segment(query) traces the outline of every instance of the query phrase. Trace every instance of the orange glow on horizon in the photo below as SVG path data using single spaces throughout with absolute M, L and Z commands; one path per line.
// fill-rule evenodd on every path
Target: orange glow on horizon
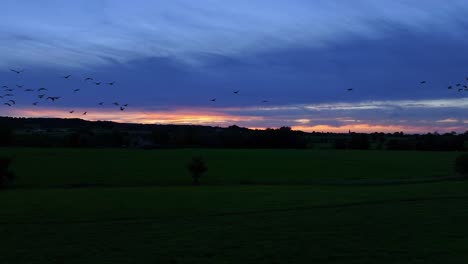
M 11 109 L 6 116 L 25 117 L 58 118 L 79 118 L 91 121 L 111 121 L 121 123 L 162 124 L 191 125 L 199 125 L 218 126 L 225 127 L 233 125 L 237 125 L 253 129 L 265 129 L 272 126 L 262 124 L 280 123 L 283 121 L 266 116 L 250 116 L 225 114 L 226 109 L 218 109 L 200 108 L 169 110 L 157 110 L 151 111 L 147 110 L 133 109 L 123 111 L 97 108 L 92 109 L 86 108 L 74 108 L 75 112 L 71 115 L 66 109 L 60 108 L 38 108 L 20 109 Z M 346 133 L 349 131 L 367 133 L 377 132 L 392 133 L 401 131 L 405 133 L 424 133 L 437 131 L 442 132 L 449 132 L 454 131 L 463 132 L 467 129 L 455 125 L 451 126 L 447 126 L 448 122 L 440 122 L 428 125 L 418 126 L 389 124 L 387 125 L 366 123 L 365 121 L 351 124 L 344 124 L 336 126 L 326 124 L 328 119 L 319 120 L 324 124 L 311 125 L 307 125 L 308 119 L 296 119 L 295 122 L 300 124 L 290 126 L 294 130 L 300 130 L 306 132 L 321 132 Z M 330 121 L 347 120 L 339 117 L 329 119 Z M 87 110 L 87 115 L 81 114 Z
M 72 114 L 65 110 L 61 109 L 19 109 L 14 112 L 13 116 L 38 117 L 71 118 L 79 118 L 90 121 L 110 121 L 122 123 L 158 124 L 183 124 L 206 125 L 220 125 L 224 124 L 229 125 L 235 122 L 242 122 L 260 121 L 264 118 L 253 116 L 236 116 L 212 111 L 202 110 L 203 109 L 195 110 L 184 109 L 165 111 L 140 111 L 124 110 L 126 111 L 110 110 L 104 111 L 101 109 L 75 109 L 75 112 Z M 87 111 L 86 115 L 82 114 Z
M 392 133 L 396 132 L 413 133 L 425 133 L 437 131 L 437 127 L 416 127 L 396 125 L 377 125 L 361 123 L 359 124 L 346 125 L 338 126 L 322 125 L 306 126 L 293 126 L 292 129 L 296 130 L 300 130 L 306 132 L 320 132 L 343 133 L 348 133 L 348 131 L 360 133 L 371 133 L 375 132 Z M 461 129 L 457 127 L 451 127 L 449 128 L 444 128 L 443 131 L 456 131 Z M 441 131 L 441 129 L 438 130 Z

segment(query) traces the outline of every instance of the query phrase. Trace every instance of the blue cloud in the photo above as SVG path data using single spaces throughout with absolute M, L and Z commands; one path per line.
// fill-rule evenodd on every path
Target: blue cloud
M 388 1 L 384 3 L 366 0 L 354 1 L 296 1 L 286 3 L 282 1 L 246 1 L 222 2 L 209 0 L 201 1 L 131 1 L 99 1 L 91 0 L 72 3 L 50 0 L 36 3 L 29 1 L 5 0 L 3 4 L 5 14 L 0 30 L 3 36 L 0 48 L 3 64 L 48 64 L 68 66 L 85 66 L 100 65 L 116 61 L 125 63 L 132 60 L 153 57 L 172 57 L 184 62 L 198 65 L 202 62 L 206 53 L 235 57 L 253 56 L 260 52 L 268 52 L 293 46 L 319 49 L 358 37 L 373 39 L 384 39 L 396 27 L 412 31 L 433 33 L 438 31 L 446 37 L 463 40 L 462 32 L 467 20 L 466 15 L 468 9 L 463 0 L 455 0 L 448 3 L 437 1 Z

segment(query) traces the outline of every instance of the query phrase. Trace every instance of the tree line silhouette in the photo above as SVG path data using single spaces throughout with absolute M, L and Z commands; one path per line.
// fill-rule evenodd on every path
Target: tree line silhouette
M 255 130 L 241 127 L 234 125 L 226 128 L 194 125 L 160 125 L 138 124 L 125 124 L 106 121 L 87 121 L 79 119 L 41 118 L 22 118 L 0 117 L 0 146 L 43 147 L 78 147 L 82 148 L 115 147 L 132 147 L 148 149 L 159 148 L 199 147 L 208 148 L 290 148 L 301 149 L 312 148 L 365 150 L 370 149 L 395 150 L 448 151 L 462 151 L 467 150 L 468 132 L 458 134 L 454 132 L 450 133 L 405 134 L 401 132 L 389 133 L 328 133 L 314 132 L 310 133 L 292 130 L 289 126 L 275 129 Z

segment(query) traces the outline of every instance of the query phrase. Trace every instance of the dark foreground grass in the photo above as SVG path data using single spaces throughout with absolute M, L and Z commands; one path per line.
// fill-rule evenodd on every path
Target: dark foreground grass
M 468 263 L 468 181 L 442 181 L 453 174 L 453 163 L 456 153 L 355 151 L 251 150 L 78 150 L 56 149 L 0 149 L 0 156 L 12 156 L 16 159 L 13 168 L 19 176 L 16 188 L 0 191 L 0 263 L 241 263 Z M 202 155 L 208 161 L 209 173 L 202 178 L 203 186 L 190 186 L 190 176 L 184 167 L 193 155 Z M 379 183 L 364 187 L 358 179 Z M 425 183 L 421 180 L 436 178 L 441 182 Z M 384 184 L 390 179 L 401 184 Z M 416 180 L 411 184 L 404 184 L 409 180 Z M 256 183 L 245 187 L 242 183 Z
M 468 263 L 468 229 L 466 225 L 468 218 L 468 182 L 447 182 L 406 185 L 375 186 L 239 186 L 119 188 L 11 190 L 0 193 L 0 237 L 0 263 Z
M 17 186 L 41 186 L 45 187 L 69 185 L 85 186 L 92 185 L 110 185 L 135 186 L 148 184 L 155 185 L 179 185 L 190 184 L 191 179 L 186 167 L 192 156 L 202 155 L 207 162 L 209 170 L 201 180 L 203 184 L 306 184 L 324 180 L 329 181 L 375 179 L 406 179 L 441 178 L 453 176 L 453 165 L 457 153 L 448 152 L 352 151 L 317 150 L 216 150 L 198 149 L 156 150 L 86 149 L 0 149 L 0 156 L 14 156 L 13 166 L 18 176 Z

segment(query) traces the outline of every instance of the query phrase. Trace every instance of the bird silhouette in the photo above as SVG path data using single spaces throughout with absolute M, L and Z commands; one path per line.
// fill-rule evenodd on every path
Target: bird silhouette
M 425 81 L 421 81 L 420 84 L 425 84 L 427 82 Z
M 76 92 L 80 91 L 80 89 L 75 89 L 72 91 Z
M 85 81 L 91 80 L 95 80 L 93 78 L 89 77 L 87 77 L 86 79 L 85 77 Z
M 215 102 L 216 100 L 216 98 L 214 98 L 209 101 Z
M 267 103 L 269 101 L 267 100 L 262 100 L 262 103 Z
M 38 103 L 39 102 L 35 102 L 32 104 L 36 106 Z
M 119 103 L 117 102 L 112 103 L 116 106 L 119 106 Z
M 12 105 L 8 103 L 5 103 L 3 104 L 11 107 Z
M 9 70 L 18 74 L 22 73 L 23 71 L 24 73 L 24 68 L 23 70 L 19 70 L 11 69 Z
M 114 81 L 107 83 L 107 84 L 111 86 L 114 85 L 115 81 Z
M 49 89 L 46 88 L 40 88 L 36 91 L 40 92 L 41 91 L 45 91 Z
M 452 86 L 448 86 L 448 89 L 452 89 Z
M 54 102 L 56 102 L 54 101 L 60 99 L 60 97 L 47 97 L 46 100 L 50 100 L 49 99 Z
M 353 91 L 353 88 L 348 88 L 347 91 Z
M 74 113 L 74 110 L 70 111 L 68 112 L 70 113 Z
M 456 84 L 457 87 L 462 85 L 459 83 Z
M 1 87 L 3 88 L 9 88 L 9 87 L 5 85 L 3 86 Z
M 124 107 L 120 107 L 120 110 L 123 111 L 126 109 Z
M 38 98 L 42 99 L 45 95 L 46 94 L 40 94 L 42 95 L 38 95 Z
M 16 85 L 17 88 L 23 88 L 25 86 L 23 85 Z
M 95 82 L 95 85 L 100 85 L 102 83 L 100 82 Z
M 104 102 L 101 102 L 98 104 L 102 106 Z
M 122 106 L 127 107 L 128 107 L 129 104 L 125 104 Z
M 10 92 L 14 90 L 12 89 L 6 89 L 3 91 L 8 92 Z
M 24 91 L 28 92 L 33 91 L 35 90 L 33 89 L 25 89 Z
M 84 112 L 83 115 L 86 115 L 87 113 L 88 112 Z
M 463 88 L 459 88 L 458 91 L 458 92 L 463 91 Z
M 237 90 L 232 93 L 237 94 L 241 91 Z
M 11 104 L 15 104 L 17 103 L 13 100 L 9 100 L 6 102 L 10 102 Z
M 67 79 L 71 77 L 71 75 L 67 75 L 62 77 L 65 79 Z

